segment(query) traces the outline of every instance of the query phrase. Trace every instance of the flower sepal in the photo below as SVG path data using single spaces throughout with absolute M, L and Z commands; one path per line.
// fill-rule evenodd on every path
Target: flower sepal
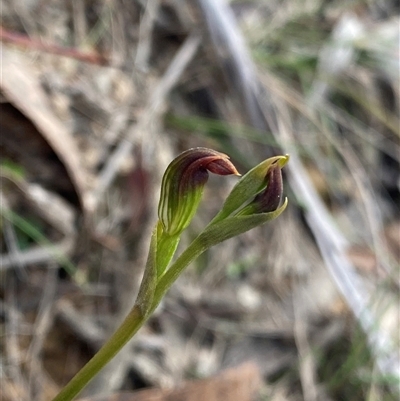
M 247 215 L 273 212 L 278 209 L 282 201 L 282 195 L 283 189 L 281 173 L 281 169 L 285 166 L 289 159 L 289 155 L 272 157 L 257 165 L 242 177 L 232 190 L 225 201 L 220 212 L 215 217 L 210 224 L 223 220 L 230 216 L 237 215 Z M 273 183 L 275 185 L 268 185 Z

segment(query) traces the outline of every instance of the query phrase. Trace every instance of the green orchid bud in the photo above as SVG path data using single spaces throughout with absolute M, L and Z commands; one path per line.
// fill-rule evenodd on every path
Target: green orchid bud
M 165 233 L 171 236 L 179 235 L 189 224 L 193 217 L 198 207 L 202 194 L 204 186 L 208 179 L 208 173 L 211 172 L 218 175 L 240 175 L 233 164 L 229 161 L 229 157 L 222 153 L 209 149 L 200 147 L 187 150 L 174 159 L 167 168 L 162 180 L 161 192 L 158 213 Z
M 265 160 L 256 166 L 248 172 L 240 179 L 226 199 L 222 208 L 212 221 L 211 223 L 215 223 L 223 220 L 230 216 L 248 215 L 254 213 L 265 213 L 277 210 L 281 202 L 282 196 L 281 190 L 282 182 L 280 170 L 289 161 L 289 155 L 284 156 L 275 156 Z M 270 189 L 266 187 L 271 180 Z
M 253 200 L 236 214 L 238 216 L 248 215 L 260 213 L 266 213 L 273 212 L 278 209 L 282 202 L 283 190 L 283 184 L 281 166 L 277 160 L 269 168 L 265 177 L 266 186 L 264 190 L 256 195 Z
M 196 239 L 196 245 L 200 253 L 211 247 L 216 245 L 228 239 L 241 234 L 276 218 L 286 209 L 288 202 L 286 197 L 282 203 L 283 188 L 281 168 L 289 161 L 289 155 L 272 157 L 264 161 L 245 174 L 232 190 L 225 202 L 221 210 Z

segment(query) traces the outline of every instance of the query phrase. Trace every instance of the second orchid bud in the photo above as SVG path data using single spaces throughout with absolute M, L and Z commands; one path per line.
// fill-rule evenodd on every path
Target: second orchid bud
M 172 161 L 165 172 L 162 182 L 161 192 L 158 213 L 165 233 L 171 235 L 178 235 L 188 226 L 194 215 L 200 202 L 204 186 L 208 179 L 208 173 L 211 172 L 218 175 L 240 175 L 237 171 L 235 167 L 230 161 L 228 156 L 222 153 L 209 149 L 200 147 L 187 150 Z
M 257 194 L 251 202 L 237 213 L 237 215 L 249 215 L 257 213 L 266 213 L 273 212 L 278 209 L 282 202 L 283 190 L 283 184 L 281 168 L 279 162 L 276 162 L 271 165 L 265 177 L 266 186 L 264 190 Z

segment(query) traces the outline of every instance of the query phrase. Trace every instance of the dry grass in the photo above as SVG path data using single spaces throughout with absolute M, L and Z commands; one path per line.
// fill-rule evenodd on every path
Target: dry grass
M 233 15 L 221 1 L 125 1 L 19 1 L 12 8 L 6 0 L 0 3 L 2 12 L 1 159 L 2 252 L 0 265 L 2 326 L 0 369 L 4 401 L 49 400 L 96 351 L 128 311 L 137 292 L 155 214 L 161 175 L 173 156 L 191 146 L 209 146 L 229 154 L 242 172 L 272 154 L 291 153 L 285 185 L 291 206 L 276 222 L 220 245 L 203 255 L 177 282 L 158 311 L 121 354 L 90 384 L 84 396 L 150 387 L 172 387 L 188 379 L 213 376 L 223 369 L 250 360 L 256 363 L 265 381 L 258 400 L 394 400 L 399 386 L 399 259 L 400 255 L 399 172 L 400 155 L 398 9 L 395 3 L 346 3 L 317 1 L 232 1 Z M 186 233 L 186 244 L 210 220 L 235 181 L 211 178 L 200 211 Z

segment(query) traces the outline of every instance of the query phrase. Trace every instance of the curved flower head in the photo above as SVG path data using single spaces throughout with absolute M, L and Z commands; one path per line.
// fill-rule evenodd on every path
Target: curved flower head
M 159 218 L 162 224 L 164 231 L 170 235 L 174 235 L 179 234 L 188 226 L 196 211 L 201 198 L 204 186 L 208 179 L 208 172 L 220 175 L 239 175 L 234 165 L 229 161 L 229 157 L 222 153 L 209 149 L 200 147 L 187 150 L 181 154 L 170 163 L 163 177 L 158 212 Z

